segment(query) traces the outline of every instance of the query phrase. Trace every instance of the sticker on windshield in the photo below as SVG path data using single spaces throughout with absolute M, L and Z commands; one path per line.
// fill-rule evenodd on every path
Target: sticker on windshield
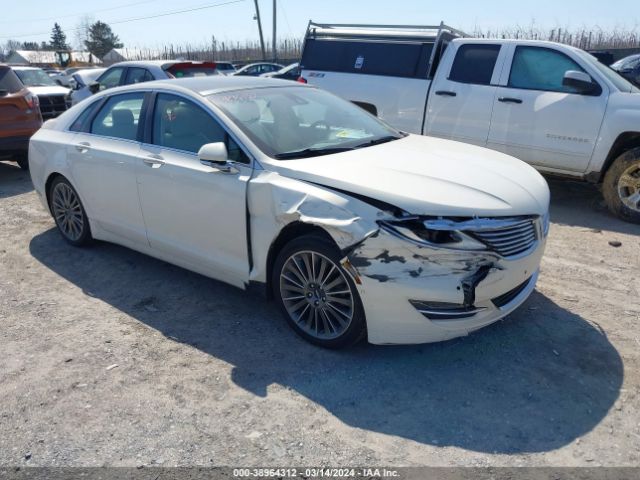
M 364 61 L 365 59 L 363 55 L 359 55 L 356 59 L 354 66 L 355 69 L 360 69 L 363 67 Z
M 335 134 L 336 138 L 355 139 L 360 139 L 367 138 L 371 136 L 370 134 L 362 130 L 343 129 Z

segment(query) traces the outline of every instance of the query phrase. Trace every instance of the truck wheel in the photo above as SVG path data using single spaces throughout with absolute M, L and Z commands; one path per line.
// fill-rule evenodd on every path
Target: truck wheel
M 23 170 L 29 170 L 29 166 L 28 157 L 26 154 L 21 154 L 15 158 L 15 160 L 19 167 Z
M 603 195 L 606 203 L 610 211 L 620 218 L 635 223 L 640 223 L 640 148 L 636 148 L 623 154 L 615 160 L 607 172 L 604 179 L 603 186 Z

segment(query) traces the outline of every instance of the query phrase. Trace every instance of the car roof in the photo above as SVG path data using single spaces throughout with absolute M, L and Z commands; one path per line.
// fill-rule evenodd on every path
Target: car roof
M 105 90 L 105 92 L 124 92 L 130 90 L 138 90 L 160 88 L 158 87 L 172 89 L 177 91 L 185 89 L 203 96 L 228 91 L 240 90 L 257 88 L 280 87 L 293 87 L 298 86 L 304 88 L 309 88 L 308 86 L 290 81 L 261 77 L 225 76 L 208 76 L 161 80 L 146 82 Z
M 138 60 L 126 61 L 118 62 L 109 66 L 109 68 L 115 67 L 136 66 L 144 67 L 145 66 L 154 66 L 161 67 L 170 66 L 176 64 L 187 64 L 191 63 L 195 64 L 210 63 L 212 62 L 199 61 L 187 60 L 177 60 L 174 59 L 170 60 Z
M 17 70 L 41 70 L 43 69 L 39 67 L 25 66 L 11 66 L 12 69 Z

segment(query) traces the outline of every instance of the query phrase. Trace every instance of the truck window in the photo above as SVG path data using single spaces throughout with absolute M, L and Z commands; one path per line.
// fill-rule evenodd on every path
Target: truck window
M 561 52 L 548 48 L 540 47 L 518 46 L 515 52 L 508 86 L 512 88 L 570 93 L 577 93 L 575 88 L 563 85 L 563 79 L 566 72 L 570 70 L 584 72 L 582 68 L 570 58 Z
M 433 42 L 406 42 L 378 41 L 355 39 L 336 40 L 307 38 L 305 45 L 301 62 L 303 69 L 337 72 L 356 73 L 411 78 L 427 78 L 427 70 L 433 47 Z
M 461 46 L 458 50 L 449 76 L 449 80 L 462 83 L 481 85 L 490 85 L 496 63 L 500 50 L 500 45 L 488 44 L 467 44 Z

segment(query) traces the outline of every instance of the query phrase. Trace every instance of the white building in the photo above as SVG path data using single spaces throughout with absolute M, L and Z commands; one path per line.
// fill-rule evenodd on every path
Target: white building
M 57 52 L 53 51 L 16 50 L 10 53 L 5 63 L 20 65 L 59 65 L 60 58 Z M 88 64 L 102 64 L 101 60 L 87 51 L 70 51 L 70 61 Z M 59 54 L 64 57 L 66 52 Z

